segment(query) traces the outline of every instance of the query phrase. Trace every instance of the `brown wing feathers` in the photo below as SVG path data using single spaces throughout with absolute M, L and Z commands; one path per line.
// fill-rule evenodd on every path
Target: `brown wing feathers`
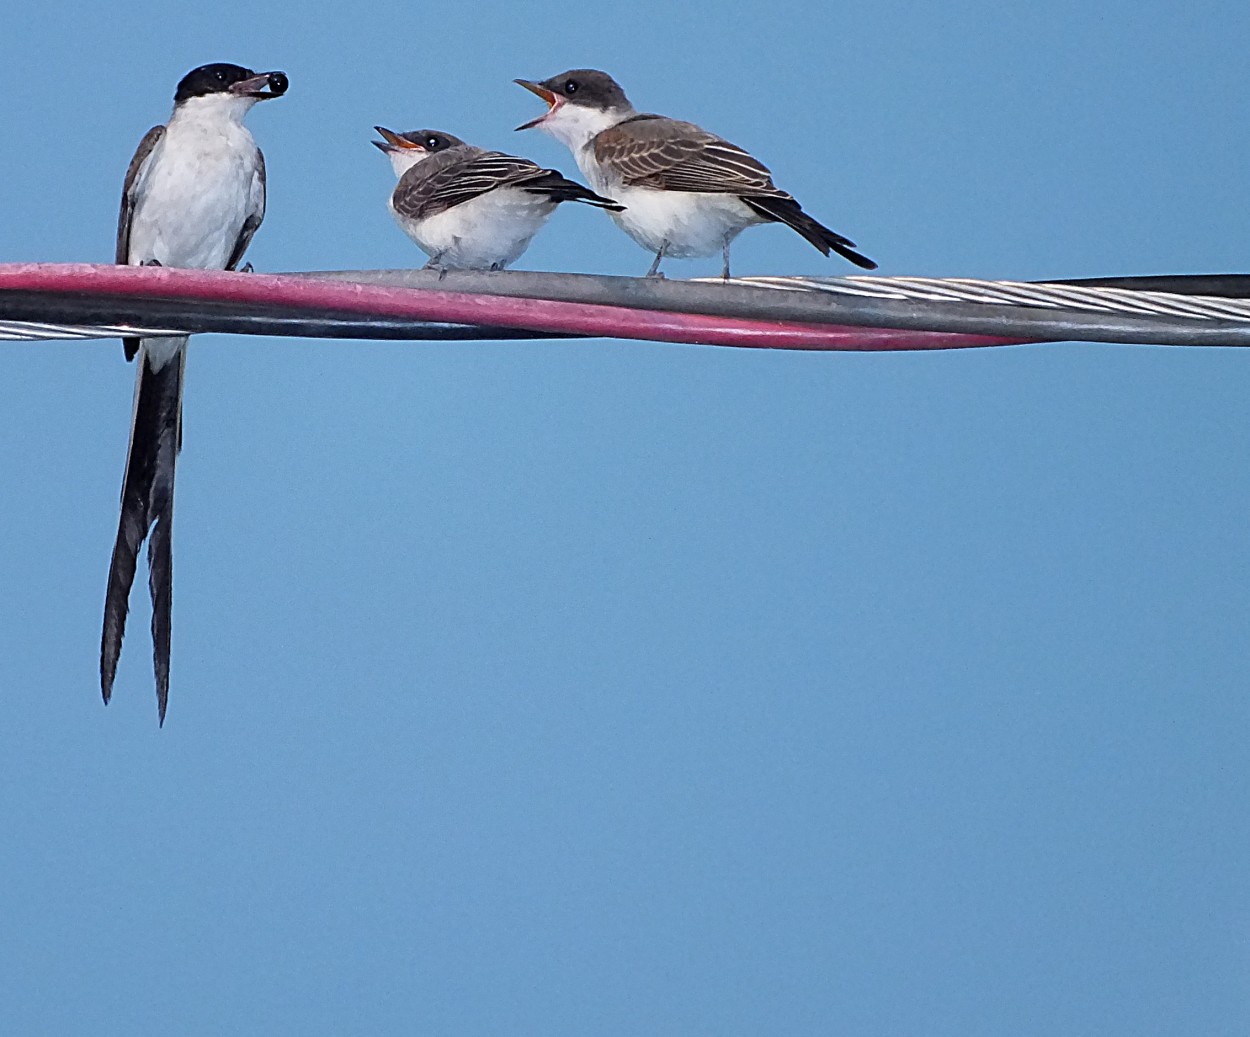
M 550 197 L 553 202 L 581 201 L 604 208 L 620 209 L 615 203 L 564 177 L 555 170 L 543 168 L 525 158 L 463 146 L 436 153 L 406 172 L 399 182 L 392 197 L 392 205 L 398 213 L 413 219 L 428 218 L 497 188 L 515 187 Z
M 874 269 L 877 264 L 854 250 L 854 243 L 819 223 L 805 212 L 794 197 L 776 187 L 766 166 L 739 147 L 695 125 L 658 116 L 645 115 L 629 119 L 599 134 L 594 143 L 596 159 L 618 171 L 626 185 L 696 193 L 734 193 L 763 219 L 785 223 L 827 256 L 832 250 L 864 269 Z

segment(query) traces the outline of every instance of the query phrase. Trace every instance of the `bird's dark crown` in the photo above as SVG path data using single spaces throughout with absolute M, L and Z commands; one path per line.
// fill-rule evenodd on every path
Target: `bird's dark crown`
M 406 139 L 430 152 L 436 152 L 466 144 L 463 140 L 449 133 L 442 131 L 430 129 L 423 129 L 406 132 L 398 135 Z
M 603 109 L 628 109 L 632 107 L 622 88 L 612 77 L 603 71 L 591 69 L 573 69 L 543 81 L 539 84 L 559 97 L 564 103 Z
M 266 89 L 259 89 L 252 95 L 260 99 L 279 96 L 286 92 L 288 84 L 286 74 L 279 72 L 257 73 L 247 68 L 231 63 L 211 63 L 197 68 L 185 75 L 179 83 L 175 95 L 175 105 L 193 98 L 218 93 L 229 93 L 236 84 L 262 76 L 267 77 Z

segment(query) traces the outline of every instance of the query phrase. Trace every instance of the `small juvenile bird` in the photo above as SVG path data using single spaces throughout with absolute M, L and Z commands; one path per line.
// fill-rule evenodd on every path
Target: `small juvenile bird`
M 264 216 L 266 193 L 265 159 L 242 120 L 257 102 L 282 96 L 290 85 L 284 72 L 256 72 L 234 64 L 214 63 L 192 70 L 177 85 L 172 116 L 166 125 L 153 127 L 142 139 L 126 173 L 117 230 L 116 263 L 124 265 L 146 265 L 235 271 Z M 138 552 L 147 538 L 156 685 L 160 723 L 166 714 L 170 664 L 172 580 L 172 516 L 176 458 L 181 446 L 183 381 L 188 339 L 184 336 L 123 338 L 126 360 L 139 359 L 130 440 L 122 488 L 120 520 L 108 576 L 101 647 L 101 685 L 104 702 L 109 702 L 120 653 Z
M 578 201 L 613 211 L 622 209 L 619 204 L 527 159 L 474 147 L 450 134 L 432 129 L 400 133 L 376 126 L 382 140 L 372 142 L 388 156 L 399 179 L 388 205 L 400 227 L 430 258 L 426 269 L 501 270 L 517 260 L 562 201 Z
M 723 278 L 728 279 L 731 241 L 746 227 L 771 222 L 785 223 L 827 256 L 832 250 L 863 269 L 875 269 L 876 263 L 855 251 L 853 242 L 827 228 L 804 212 L 794 197 L 774 186 L 769 170 L 746 151 L 694 124 L 636 111 L 619 85 L 603 71 L 579 68 L 540 82 L 514 80 L 547 102 L 548 112 L 516 129 L 541 128 L 568 146 L 590 186 L 624 206 L 611 214 L 616 224 L 656 258 L 646 276 L 657 276 L 663 257 L 692 258 L 723 252 Z

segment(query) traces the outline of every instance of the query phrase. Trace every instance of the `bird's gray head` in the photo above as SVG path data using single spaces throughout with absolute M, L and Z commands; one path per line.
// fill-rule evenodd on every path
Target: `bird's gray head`
M 437 130 L 427 129 L 399 133 L 380 126 L 373 127 L 382 138 L 371 142 L 390 159 L 397 176 L 402 176 L 409 168 L 433 154 L 459 146 L 464 146 L 465 142 L 452 134 Z
M 384 140 L 371 142 L 386 154 L 403 150 L 419 150 L 429 153 L 433 153 L 457 146 L 464 145 L 464 141 L 452 134 L 437 130 L 425 129 L 399 133 L 380 126 L 373 127 Z
M 543 99 L 549 109 L 542 115 L 521 125 L 517 129 L 542 128 L 575 150 L 596 134 L 636 113 L 623 90 L 609 74 L 595 69 L 574 69 L 538 82 L 519 79 L 514 81 Z
M 548 111 L 543 115 L 516 128 L 525 129 L 538 126 L 556 114 L 566 106 L 580 107 L 601 110 L 633 110 L 623 90 L 609 74 L 593 69 L 573 69 L 539 82 L 517 79 L 516 83 L 536 94 L 548 104 Z

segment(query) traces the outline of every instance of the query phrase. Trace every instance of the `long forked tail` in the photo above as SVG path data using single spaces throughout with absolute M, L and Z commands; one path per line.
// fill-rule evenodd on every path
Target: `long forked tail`
M 548 196 L 551 200 L 558 203 L 568 201 L 581 202 L 612 211 L 623 211 L 625 206 L 598 194 L 586 187 L 565 177 L 555 170 L 545 170 L 543 176 L 528 181 L 523 185 L 527 191 Z
M 120 519 L 107 582 L 101 650 L 101 689 L 106 704 L 110 699 L 125 629 L 129 598 L 141 545 L 148 538 L 149 585 L 152 601 L 153 654 L 160 723 L 164 720 L 167 705 L 171 640 L 172 577 L 172 515 L 176 460 L 181 438 L 181 407 L 186 338 L 147 340 L 140 356 L 129 449 L 122 490 Z
M 824 226 L 802 210 L 798 202 L 790 196 L 749 196 L 741 199 L 764 218 L 785 223 L 827 256 L 832 250 L 859 267 L 871 270 L 877 267 L 876 263 L 855 250 L 854 242 Z

